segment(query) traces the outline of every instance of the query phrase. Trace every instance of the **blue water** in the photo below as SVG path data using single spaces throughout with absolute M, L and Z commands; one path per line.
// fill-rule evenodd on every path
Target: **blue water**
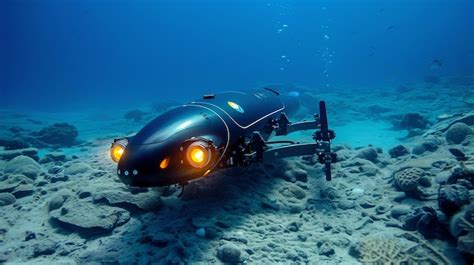
M 443 76 L 472 74 L 474 70 L 474 2 L 469 0 L 314 1 L 186 1 L 164 0 L 159 1 L 49 0 L 18 1 L 4 0 L 0 2 L 0 79 L 0 105 L 5 108 L 41 110 L 71 110 L 89 107 L 100 108 L 152 103 L 165 99 L 189 100 L 204 93 L 222 90 L 240 90 L 257 87 L 267 83 L 300 84 L 317 89 L 331 90 L 336 87 L 384 87 L 422 79 L 427 75 Z M 433 66 L 433 60 L 442 60 L 442 67 Z

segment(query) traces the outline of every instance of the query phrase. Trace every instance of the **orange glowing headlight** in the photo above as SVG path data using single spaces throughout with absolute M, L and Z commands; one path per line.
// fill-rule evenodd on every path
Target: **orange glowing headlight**
M 202 168 L 208 165 L 211 160 L 211 153 L 209 147 L 208 149 L 208 144 L 202 141 L 198 141 L 189 145 L 186 152 L 186 156 L 188 163 L 192 166 L 196 168 Z
M 160 166 L 161 169 L 164 169 L 168 167 L 170 160 L 170 159 L 171 158 L 167 157 L 161 161 Z
M 119 140 L 114 142 L 110 150 L 110 155 L 111 157 L 114 162 L 118 163 L 118 162 L 122 156 L 125 150 L 126 145 L 128 144 L 128 140 L 124 139 L 123 140 Z

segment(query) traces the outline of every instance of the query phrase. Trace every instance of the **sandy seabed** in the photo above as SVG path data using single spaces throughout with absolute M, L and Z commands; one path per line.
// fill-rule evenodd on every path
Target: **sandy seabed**
M 472 264 L 474 252 L 474 77 L 446 77 L 435 83 L 416 83 L 382 89 L 333 89 L 329 92 L 312 90 L 304 87 L 295 88 L 300 94 L 300 109 L 293 119 L 310 119 L 319 99 L 327 100 L 331 127 L 336 131 L 337 137 L 333 145 L 340 161 L 333 166 L 334 177 L 331 182 L 325 182 L 322 168 L 313 157 L 297 157 L 283 160 L 271 165 L 255 165 L 216 172 L 187 186 L 182 197 L 178 199 L 179 187 L 140 189 L 126 187 L 116 176 L 116 165 L 110 160 L 108 152 L 112 139 L 134 132 L 160 112 L 146 108 L 134 116 L 135 121 L 120 115 L 97 112 L 77 113 L 26 113 L 3 110 L 0 116 L 0 180 L 0 263 L 15 264 L 202 264 L 225 263 L 273 264 Z M 77 140 L 68 147 L 58 146 L 44 128 L 62 121 L 74 125 L 79 133 Z M 311 131 L 288 136 L 292 140 L 311 141 Z M 73 130 L 66 126 L 62 130 Z

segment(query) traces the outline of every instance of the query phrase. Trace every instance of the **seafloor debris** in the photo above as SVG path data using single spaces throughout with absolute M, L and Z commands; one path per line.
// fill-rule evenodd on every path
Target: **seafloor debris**
M 427 243 L 411 235 L 407 237 L 413 240 L 403 240 L 399 237 L 381 233 L 374 234 L 364 237 L 355 244 L 350 247 L 350 254 L 358 258 L 359 261 L 364 264 L 450 264 L 447 258 Z

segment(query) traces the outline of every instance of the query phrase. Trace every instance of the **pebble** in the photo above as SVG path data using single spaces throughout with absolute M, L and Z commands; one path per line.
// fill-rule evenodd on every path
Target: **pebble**
M 344 210 L 353 209 L 355 206 L 355 202 L 351 200 L 344 200 L 340 201 L 337 205 L 340 209 Z
M 364 189 L 359 188 L 355 188 L 351 190 L 352 194 L 353 195 L 358 196 L 362 196 L 364 193 Z
M 218 248 L 217 253 L 218 258 L 223 262 L 232 263 L 238 263 L 244 261 L 243 257 L 243 253 L 240 248 L 238 248 L 235 244 L 231 243 L 226 243 L 224 244 Z
M 16 199 L 14 195 L 10 193 L 0 193 L 0 206 L 5 206 L 10 205 L 16 202 Z
M 328 242 L 324 242 L 319 248 L 318 254 L 324 256 L 328 256 L 328 257 L 335 254 L 335 250 L 334 249 Z
M 391 210 L 391 216 L 395 218 L 397 218 L 401 216 L 405 215 L 411 212 L 411 207 L 407 205 L 395 205 L 397 206 L 393 206 Z
M 195 233 L 196 235 L 197 236 L 203 238 L 207 237 L 206 236 L 206 230 L 203 228 L 198 228 Z
M 34 245 L 33 256 L 34 258 L 44 255 L 51 255 L 55 253 L 58 245 L 54 242 L 50 240 L 43 240 L 42 242 Z
M 50 211 L 58 209 L 62 206 L 66 198 L 66 197 L 62 195 L 58 195 L 54 197 L 48 202 L 48 210 Z

